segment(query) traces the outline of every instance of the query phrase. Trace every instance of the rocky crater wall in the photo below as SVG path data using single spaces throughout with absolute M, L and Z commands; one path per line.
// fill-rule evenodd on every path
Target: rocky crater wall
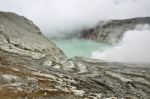
M 88 39 L 100 42 L 111 44 L 119 42 L 120 40 L 123 36 L 123 35 L 126 31 L 135 29 L 137 25 L 139 25 L 150 24 L 150 17 L 142 17 L 138 18 L 127 19 L 121 20 L 115 20 L 105 21 L 107 22 L 103 21 L 99 22 L 96 26 L 90 29 L 84 29 L 81 33 L 80 38 Z

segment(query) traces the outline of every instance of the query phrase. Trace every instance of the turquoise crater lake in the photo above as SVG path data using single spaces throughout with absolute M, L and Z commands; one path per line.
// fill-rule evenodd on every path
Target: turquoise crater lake
M 102 52 L 106 49 L 110 47 L 109 45 L 98 42 L 93 41 L 89 40 L 79 39 L 73 38 L 75 39 L 65 39 L 60 38 L 56 39 L 52 39 L 53 43 L 54 41 L 56 45 L 66 54 L 68 58 L 71 58 L 75 56 L 81 56 L 89 58 L 91 57 L 92 53 L 93 52 L 97 51 Z

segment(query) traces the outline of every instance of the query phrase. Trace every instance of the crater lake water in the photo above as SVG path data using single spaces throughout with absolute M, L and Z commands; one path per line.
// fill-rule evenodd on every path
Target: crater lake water
M 55 43 L 57 46 L 58 47 L 65 53 L 65 56 L 66 54 L 68 58 L 71 58 L 75 56 L 80 56 L 90 58 L 93 52 L 97 51 L 102 52 L 106 49 L 110 48 L 110 46 L 109 45 L 98 42 L 93 41 L 89 40 L 79 39 L 76 38 L 72 39 L 67 39 L 59 38 L 57 39 L 52 39 Z

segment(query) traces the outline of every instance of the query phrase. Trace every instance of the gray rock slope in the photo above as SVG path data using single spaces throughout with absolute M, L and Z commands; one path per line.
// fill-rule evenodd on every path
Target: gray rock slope
M 0 26 L 1 30 L 0 35 L 0 98 L 3 99 L 149 99 L 150 95 L 150 65 L 136 64 L 114 63 L 103 62 L 99 60 L 95 60 L 87 59 L 80 57 L 76 57 L 72 59 L 67 59 L 61 50 L 55 46 L 55 44 L 51 42 L 44 37 L 38 28 L 32 22 L 21 16 L 17 15 L 13 13 L 4 12 L 0 12 Z
M 81 32 L 81 38 L 90 39 L 95 41 L 107 43 L 111 44 L 116 43 L 121 39 L 123 35 L 126 31 L 135 29 L 137 25 L 141 25 L 142 23 L 142 25 L 146 24 L 150 24 L 150 17 L 142 17 L 138 18 L 127 19 L 121 20 L 114 20 L 108 21 L 106 22 L 102 21 L 97 24 L 98 25 L 90 29 L 86 29 Z
M 55 44 L 51 42 L 45 37 L 42 34 L 38 27 L 34 25 L 32 21 L 29 20 L 22 16 L 20 16 L 14 13 L 6 12 L 0 12 L 0 49 L 1 49 L 14 53 L 22 54 L 25 55 L 30 56 L 35 59 L 39 59 L 44 57 L 48 55 L 49 56 L 56 60 L 58 60 L 65 56 L 62 51 L 58 48 L 57 48 Z

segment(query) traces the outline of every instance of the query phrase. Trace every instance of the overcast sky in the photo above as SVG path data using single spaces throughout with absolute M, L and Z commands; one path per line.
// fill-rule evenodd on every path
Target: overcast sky
M 83 27 L 87 27 L 91 26 L 95 24 L 99 21 L 105 19 L 120 19 L 136 17 L 149 16 L 150 16 L 150 0 L 0 0 L 0 10 L 3 11 L 8 11 L 15 12 L 28 18 L 34 21 L 34 23 L 38 25 L 44 33 L 45 34 L 57 34 L 63 32 L 67 32 L 71 30 L 78 29 Z

